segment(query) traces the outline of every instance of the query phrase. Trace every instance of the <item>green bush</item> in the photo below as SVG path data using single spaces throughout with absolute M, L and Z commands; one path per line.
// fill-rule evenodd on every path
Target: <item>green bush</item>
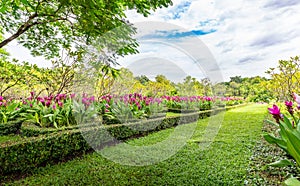
M 15 134 L 20 130 L 21 126 L 23 121 L 21 120 L 17 120 L 19 121 L 8 121 L 10 122 L 0 124 L 0 136 L 4 135 Z
M 68 131 L 47 136 L 43 136 L 36 138 L 32 138 L 28 141 L 26 140 L 12 144 L 8 145 L 2 145 L 0 152 L 0 174 L 6 174 L 12 172 L 25 172 L 35 167 L 36 167 L 63 160 L 65 158 L 70 155 L 74 155 L 85 152 L 89 149 L 88 145 L 82 136 L 80 132 L 72 132 Z

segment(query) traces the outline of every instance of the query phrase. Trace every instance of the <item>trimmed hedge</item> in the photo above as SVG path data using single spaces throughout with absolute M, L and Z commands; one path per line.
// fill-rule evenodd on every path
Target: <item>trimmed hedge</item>
M 192 109 L 180 109 L 174 108 L 170 108 L 169 107 L 168 112 L 179 113 L 192 113 L 197 112 L 200 110 Z
M 0 174 L 4 175 L 8 173 L 17 172 L 25 172 L 35 167 L 41 166 L 50 163 L 50 164 L 56 161 L 60 161 L 64 159 L 70 155 L 75 155 L 80 152 L 81 153 L 87 150 L 88 145 L 79 132 L 74 132 L 68 131 L 58 133 L 45 137 L 35 138 L 31 138 L 31 140 L 25 140 L 21 142 L 1 147 L 0 156 L 0 167 L 1 165 Z
M 10 122 L 0 124 L 0 136 L 12 134 L 16 134 L 20 129 L 23 121 L 21 120 L 17 120 L 19 121 L 8 121 Z
M 58 161 L 62 161 L 71 156 L 74 156 L 85 153 L 90 150 L 94 149 L 98 149 L 117 140 L 124 140 L 135 137 L 148 134 L 151 132 L 157 131 L 183 124 L 194 122 L 198 119 L 208 117 L 212 114 L 217 114 L 217 113 L 225 110 L 225 108 L 221 109 L 217 109 L 213 111 L 201 111 L 196 113 L 184 114 L 177 116 L 166 118 L 158 118 L 139 122 L 123 124 L 103 126 L 95 124 L 89 124 L 85 126 L 74 127 L 73 130 L 58 131 L 54 133 L 49 132 L 37 137 L 27 138 L 21 141 L 10 144 L 0 144 L 0 175 L 5 175 L 17 172 L 26 172 L 36 167 L 43 166 L 47 164 L 52 164 Z M 226 108 L 226 110 L 237 107 L 237 106 Z
M 42 135 L 46 135 L 63 131 L 70 130 L 78 129 L 81 126 L 76 125 L 67 127 L 57 128 L 43 128 L 39 127 L 34 124 L 28 123 L 23 123 L 21 129 L 20 128 L 20 133 L 22 136 L 29 137 L 36 137 Z M 85 127 L 88 127 L 88 125 L 85 125 Z

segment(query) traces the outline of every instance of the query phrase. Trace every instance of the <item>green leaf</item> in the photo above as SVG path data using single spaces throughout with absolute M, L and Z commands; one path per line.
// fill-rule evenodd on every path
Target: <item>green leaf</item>
M 295 131 L 297 130 L 291 131 L 293 130 L 288 130 L 287 133 L 289 141 L 288 139 L 287 144 L 287 149 L 291 156 L 293 156 L 293 157 L 296 161 L 299 166 L 300 164 L 300 136 L 299 132 Z
M 286 125 L 284 126 L 290 129 L 293 129 L 292 124 L 289 119 L 285 116 L 284 117 L 284 121 L 279 122 L 284 125 Z
M 299 186 L 300 185 L 300 181 L 293 177 L 291 178 L 290 178 L 284 181 L 283 184 L 287 186 Z
M 286 141 L 282 140 L 284 139 L 277 138 L 272 134 L 264 134 L 263 136 L 265 140 L 271 144 L 275 144 L 279 146 L 281 148 L 287 152 Z
M 279 127 L 278 123 L 275 122 L 267 119 L 268 120 L 264 120 L 267 122 L 275 126 L 278 126 Z
M 40 125 L 39 117 L 38 113 L 35 113 L 36 124 L 37 123 L 39 123 Z
M 58 128 L 56 121 L 53 122 L 55 128 Z
M 42 117 L 44 117 L 45 118 L 54 116 L 54 114 L 48 114 Z
M 293 166 L 294 164 L 288 160 L 286 159 L 282 159 L 284 160 L 281 160 L 268 164 L 268 166 L 276 167 L 280 167 Z

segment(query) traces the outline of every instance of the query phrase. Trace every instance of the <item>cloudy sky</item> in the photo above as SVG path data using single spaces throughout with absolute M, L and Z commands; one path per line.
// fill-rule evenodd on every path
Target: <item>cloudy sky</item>
M 215 81 L 227 80 L 231 77 L 237 75 L 244 77 L 250 77 L 258 75 L 266 76 L 265 72 L 268 68 L 277 66 L 278 59 L 289 59 L 289 57 L 299 55 L 300 35 L 300 0 L 200 0 L 173 0 L 173 6 L 168 8 L 164 8 L 152 13 L 149 17 L 145 18 L 134 11 L 127 11 L 128 19 L 137 26 L 139 32 L 136 37 L 140 42 L 140 54 L 126 57 L 119 60 L 120 64 L 125 67 L 129 68 L 137 75 L 145 74 L 152 78 L 157 74 L 164 74 L 172 80 L 177 81 L 188 75 L 198 78 L 208 77 L 215 78 Z M 16 56 L 22 56 L 22 59 L 42 64 L 41 59 L 37 60 L 32 60 L 29 54 L 23 54 L 23 49 L 15 44 L 11 44 L 9 48 L 9 52 Z
M 216 61 L 225 80 L 234 75 L 240 75 L 243 77 L 249 77 L 259 75 L 266 76 L 265 72 L 268 68 L 277 66 L 278 60 L 283 59 L 289 59 L 289 57 L 299 55 L 300 35 L 300 0 L 205 0 L 173 0 L 173 6 L 166 9 L 162 9 L 157 11 L 147 18 L 141 16 L 132 11 L 127 14 L 129 19 L 133 22 L 141 22 L 156 21 L 176 25 L 185 29 L 184 31 L 174 33 L 172 29 L 167 32 L 163 32 L 157 28 L 157 34 L 165 34 L 165 38 L 170 38 L 184 42 L 197 40 L 201 40 L 209 49 Z M 166 52 L 163 47 L 154 48 L 156 45 L 142 45 L 141 48 L 144 53 L 151 47 L 155 50 L 154 55 Z M 193 76 L 197 76 L 194 72 L 195 68 L 191 67 L 190 71 Z M 168 52 L 169 58 L 165 56 L 167 60 L 176 54 Z M 205 69 L 203 73 L 208 73 Z M 143 63 L 135 63 L 141 65 Z M 129 61 L 133 58 L 129 58 Z

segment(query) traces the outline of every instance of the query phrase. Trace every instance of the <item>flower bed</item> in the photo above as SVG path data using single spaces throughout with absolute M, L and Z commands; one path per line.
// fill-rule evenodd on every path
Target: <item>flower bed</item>
M 37 96 L 34 92 L 30 92 L 30 96 L 28 98 L 20 100 L 12 99 L 5 99 L 0 96 L 0 123 L 5 123 L 18 120 L 24 120 L 37 126 L 43 128 L 63 128 L 85 123 L 85 119 L 89 119 L 87 115 L 98 115 L 102 123 L 107 124 L 113 124 L 131 122 L 149 118 L 158 117 L 159 113 L 163 113 L 168 110 L 173 112 L 182 113 L 187 113 L 211 109 L 213 106 L 222 105 L 231 105 L 239 103 L 242 103 L 242 100 L 237 98 L 225 98 L 202 96 L 176 96 L 148 97 L 137 93 L 120 96 L 114 95 L 107 95 L 103 96 L 97 101 L 95 97 L 84 94 L 80 97 L 73 94 L 63 94 L 44 96 Z

